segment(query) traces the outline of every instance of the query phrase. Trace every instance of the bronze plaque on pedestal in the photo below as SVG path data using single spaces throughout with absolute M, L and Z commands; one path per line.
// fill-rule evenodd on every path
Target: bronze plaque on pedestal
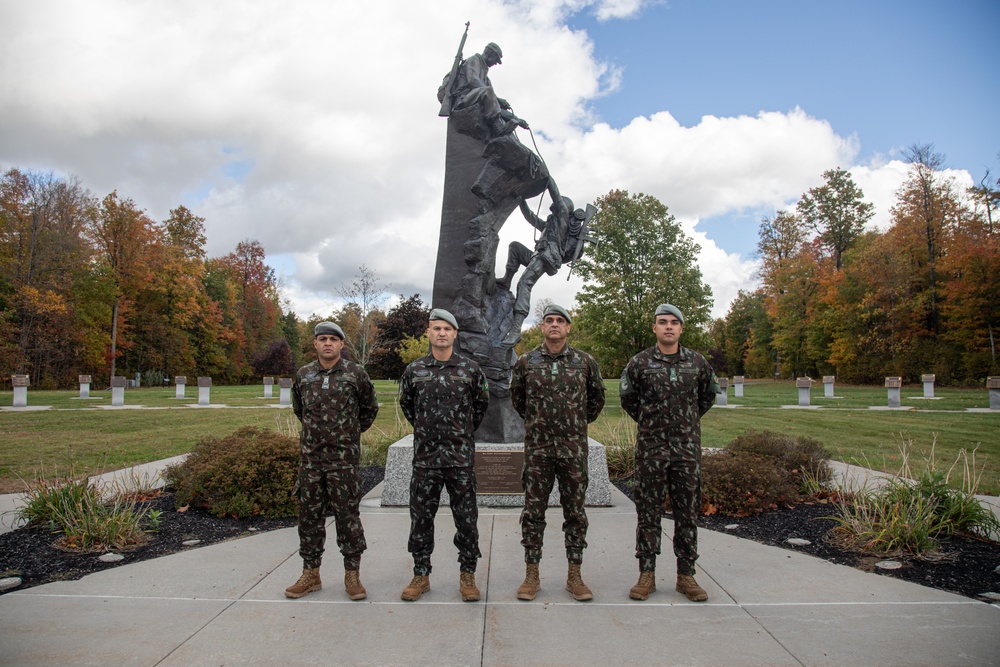
M 477 480 L 477 494 L 484 495 L 520 495 L 524 493 L 521 478 L 524 462 L 524 452 L 521 448 L 516 450 L 476 450 L 475 455 L 475 462 L 474 467 Z

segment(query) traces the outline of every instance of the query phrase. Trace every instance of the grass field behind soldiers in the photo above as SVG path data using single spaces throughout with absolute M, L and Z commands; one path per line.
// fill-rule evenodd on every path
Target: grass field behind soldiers
M 174 398 L 174 387 L 126 389 L 125 404 L 156 409 L 98 409 L 111 403 L 110 391 L 91 391 L 92 400 L 79 400 L 77 391 L 28 391 L 28 406 L 53 406 L 48 411 L 0 411 L 0 493 L 24 490 L 23 480 L 98 473 L 187 453 L 202 437 L 227 435 L 243 425 L 295 434 L 299 426 L 291 410 L 266 406 L 278 403 L 278 387 L 274 388 L 274 399 L 262 399 L 262 385 L 211 387 L 211 401 L 228 407 L 194 409 L 183 406 L 197 403 L 197 387 L 188 387 L 186 400 Z M 965 408 L 988 408 L 987 390 L 935 388 L 936 400 L 922 399 L 922 386 L 902 388 L 902 405 L 915 408 L 907 411 L 870 410 L 888 404 L 885 388 L 836 385 L 836 398 L 824 398 L 821 383 L 812 388 L 811 403 L 822 410 L 782 408 L 797 404 L 798 396 L 794 383 L 764 381 L 745 384 L 744 398 L 735 398 L 731 387 L 728 401 L 741 409 L 712 409 L 702 421 L 703 446 L 723 447 L 734 438 L 753 429 L 814 438 L 824 444 L 836 459 L 888 472 L 899 472 L 902 444 L 910 445 L 909 461 L 913 474 L 919 474 L 933 454 L 938 469 L 948 471 L 964 448 L 982 476 L 977 492 L 1000 496 L 1000 413 L 969 413 Z M 397 385 L 390 381 L 375 381 L 381 409 L 373 428 L 364 437 L 366 463 L 383 463 L 387 446 L 412 431 L 397 407 Z M 610 446 L 632 442 L 634 426 L 621 410 L 617 381 L 607 381 L 607 405 L 590 432 L 594 438 Z M 951 474 L 952 483 L 961 484 L 964 463 L 959 463 Z M 12 392 L 0 392 L 0 406 L 12 405 Z

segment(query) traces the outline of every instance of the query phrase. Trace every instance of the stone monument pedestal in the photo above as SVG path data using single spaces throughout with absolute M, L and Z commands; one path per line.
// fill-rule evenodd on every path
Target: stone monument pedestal
M 892 408 L 897 408 L 901 407 L 901 377 L 885 377 L 885 386 L 887 389 L 887 407 Z
M 408 506 L 413 454 L 413 438 L 412 433 L 390 446 L 387 457 L 381 506 Z M 523 490 L 518 482 L 516 492 L 490 493 L 483 479 L 484 475 L 483 466 L 494 465 L 489 461 L 484 462 L 479 453 L 495 453 L 514 452 L 522 455 L 516 460 L 523 461 L 523 443 L 484 443 L 476 442 L 478 487 L 477 504 L 484 507 L 523 507 Z M 588 465 L 589 481 L 586 499 L 586 506 L 611 506 L 611 491 L 605 446 L 590 437 Z M 557 482 L 549 498 L 548 506 L 560 506 Z M 521 469 L 501 471 L 506 476 L 515 475 L 519 483 Z M 448 493 L 443 489 L 441 507 L 448 507 Z
M 936 378 L 936 374 L 922 374 L 923 392 L 923 397 L 929 399 L 934 397 L 934 387 Z
M 124 406 L 125 402 L 124 394 L 127 383 L 127 379 L 123 376 L 113 376 L 111 379 L 112 400 L 111 405 L 114 407 L 120 407 Z
M 796 379 L 796 385 L 798 392 L 798 405 L 801 407 L 806 407 L 810 406 L 810 392 L 812 381 L 809 377 L 801 377 Z
M 987 388 L 989 392 L 989 406 L 990 410 L 1000 410 L 1000 376 L 989 376 L 987 379 Z
M 716 397 L 716 406 L 728 406 L 728 390 L 729 382 L 728 378 L 718 378 L 718 381 L 720 390 Z
M 279 405 L 283 406 L 287 406 L 291 405 L 291 392 L 293 381 L 291 378 L 279 378 Z
M 197 381 L 198 383 L 198 406 L 210 406 L 210 394 L 212 381 L 211 377 L 198 377 Z
M 26 374 L 16 374 L 11 377 L 13 392 L 13 407 L 27 407 L 27 397 L 29 382 L 29 376 Z

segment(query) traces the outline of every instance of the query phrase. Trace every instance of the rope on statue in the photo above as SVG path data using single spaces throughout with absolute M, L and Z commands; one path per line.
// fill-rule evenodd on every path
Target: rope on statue
M 528 131 L 537 156 L 542 164 L 547 166 L 545 161 L 542 157 L 533 133 L 529 126 Z M 540 217 L 540 213 L 546 192 L 548 191 L 547 188 L 542 193 L 539 199 L 538 205 L 535 212 L 536 217 Z M 534 227 L 533 232 L 534 241 L 537 243 L 541 231 Z M 552 179 L 550 175 L 548 179 Z

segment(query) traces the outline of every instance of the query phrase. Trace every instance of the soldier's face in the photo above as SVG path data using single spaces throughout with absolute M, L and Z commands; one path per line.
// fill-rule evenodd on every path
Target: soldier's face
M 656 316 L 652 330 L 656 336 L 657 341 L 661 348 L 671 349 L 679 344 L 679 338 L 683 330 L 683 326 L 680 321 L 675 315 L 664 315 Z
M 554 344 L 557 346 L 562 344 L 566 339 L 571 329 L 571 324 L 563 317 L 559 315 L 548 315 L 543 319 L 542 326 L 542 331 L 546 342 L 550 344 L 550 348 Z
M 442 320 L 434 320 L 430 322 L 427 332 L 432 347 L 441 350 L 446 350 L 453 347 L 458 331 L 447 322 Z
M 345 342 L 337 336 L 322 334 L 314 338 L 314 346 L 317 352 L 320 363 L 328 367 L 331 366 L 339 360 Z

